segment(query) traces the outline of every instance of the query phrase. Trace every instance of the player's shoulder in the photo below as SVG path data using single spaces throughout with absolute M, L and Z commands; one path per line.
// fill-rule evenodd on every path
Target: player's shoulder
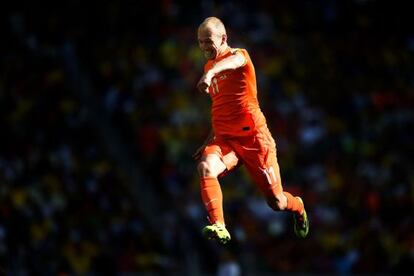
M 231 48 L 230 52 L 233 54 L 235 54 L 239 52 L 240 53 L 244 54 L 248 54 L 247 50 L 243 48 Z
M 243 57 L 243 64 L 240 66 L 243 67 L 248 63 L 250 59 L 250 57 L 246 49 L 242 48 L 232 48 L 231 51 L 233 55 L 239 54 L 240 55 Z
M 248 49 L 242 48 L 232 48 L 231 51 L 233 55 L 235 54 L 239 54 L 243 56 L 245 59 L 249 60 L 250 58 L 250 56 L 247 50 Z

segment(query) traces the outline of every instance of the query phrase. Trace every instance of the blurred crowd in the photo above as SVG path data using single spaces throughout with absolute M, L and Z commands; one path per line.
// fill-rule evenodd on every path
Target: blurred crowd
M 409 271 L 414 260 L 414 174 L 413 149 L 414 133 L 414 29 L 410 25 L 408 9 L 400 4 L 375 1 L 322 1 L 202 1 L 190 7 L 179 1 L 127 1 L 119 3 L 104 1 L 98 5 L 75 2 L 49 7 L 49 12 L 16 8 L 7 14 L 5 42 L 1 47 L 0 110 L 2 131 L 0 137 L 0 263 L 10 272 L 68 273 L 133 272 L 171 272 L 195 271 L 211 274 L 254 275 L 278 273 L 401 273 Z M 310 236 L 300 241 L 293 234 L 292 219 L 289 215 L 272 212 L 243 169 L 231 174 L 222 181 L 226 221 L 233 238 L 230 246 L 222 247 L 201 238 L 200 230 L 207 221 L 200 197 L 195 163 L 191 156 L 209 133 L 209 97 L 196 91 L 195 86 L 201 74 L 204 60 L 196 42 L 196 30 L 201 21 L 210 14 L 220 17 L 226 25 L 230 46 L 247 48 L 255 65 L 261 106 L 277 144 L 279 162 L 284 188 L 303 197 L 311 221 Z M 152 215 L 158 218 L 156 228 L 135 204 L 140 200 L 129 192 L 132 182 L 125 171 L 107 152 L 87 115 L 90 111 L 73 85 L 74 57 L 92 85 L 95 104 L 103 108 L 110 119 L 109 125 L 122 137 L 123 144 L 132 152 L 146 176 L 145 186 L 155 194 L 160 207 Z M 75 48 L 73 57 L 67 58 L 67 45 Z M 195 262 L 193 270 L 181 267 Z
M 136 199 L 132 197 L 126 175 L 108 154 L 88 115 L 89 110 L 83 105 L 70 80 L 70 74 L 65 63 L 65 47 L 53 41 L 42 41 L 40 37 L 26 29 L 24 14 L 16 13 L 9 17 L 10 29 L 4 34 L 1 48 L 0 111 L 1 132 L 0 145 L 0 266 L 6 275 L 81 275 L 93 273 L 97 275 L 114 275 L 118 272 L 137 272 L 165 268 L 173 269 L 173 256 L 137 207 Z

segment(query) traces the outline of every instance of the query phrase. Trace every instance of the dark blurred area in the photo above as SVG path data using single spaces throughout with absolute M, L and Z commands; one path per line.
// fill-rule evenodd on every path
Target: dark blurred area
M 211 1 L 205 0 L 191 4 L 186 1 L 156 0 L 152 1 L 73 1 L 44 6 L 35 3 L 1 9 L 0 78 L 0 267 L 8 275 L 268 275 L 279 273 L 294 274 L 403 274 L 411 271 L 414 260 L 414 30 L 411 11 L 404 1 Z M 195 86 L 202 73 L 203 58 L 197 47 L 196 30 L 204 17 L 219 16 L 227 27 L 230 46 L 247 48 L 255 64 L 261 105 L 278 146 L 278 157 L 285 189 L 302 195 L 312 224 L 309 237 L 301 241 L 294 236 L 291 215 L 272 212 L 243 169 L 231 174 L 222 181 L 227 225 L 232 235 L 230 246 L 220 246 L 201 237 L 201 229 L 208 219 L 200 198 L 196 166 L 191 156 L 209 133 L 209 97 L 196 91 Z

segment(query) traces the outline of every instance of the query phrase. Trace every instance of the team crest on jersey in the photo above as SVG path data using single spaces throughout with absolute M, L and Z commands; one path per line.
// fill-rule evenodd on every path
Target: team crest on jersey
M 220 76 L 219 79 L 222 80 L 226 79 L 227 78 L 227 74 L 224 74 Z

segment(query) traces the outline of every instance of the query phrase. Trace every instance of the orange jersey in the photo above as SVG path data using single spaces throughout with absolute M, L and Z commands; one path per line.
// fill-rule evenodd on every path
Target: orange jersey
M 255 73 L 255 69 L 247 51 L 244 49 L 235 49 L 229 48 L 223 55 L 213 60 L 209 60 L 204 67 L 204 71 L 206 72 L 213 67 L 215 63 L 223 59 L 232 55 L 238 51 L 245 57 L 246 63 L 242 66 L 234 70 L 226 70 L 216 74 L 213 78 L 209 89 L 209 93 L 212 100 L 211 114 L 212 116 L 212 124 L 215 135 L 222 136 L 245 136 L 252 135 L 257 129 L 266 124 L 265 118 L 260 109 L 257 97 L 257 90 Z

